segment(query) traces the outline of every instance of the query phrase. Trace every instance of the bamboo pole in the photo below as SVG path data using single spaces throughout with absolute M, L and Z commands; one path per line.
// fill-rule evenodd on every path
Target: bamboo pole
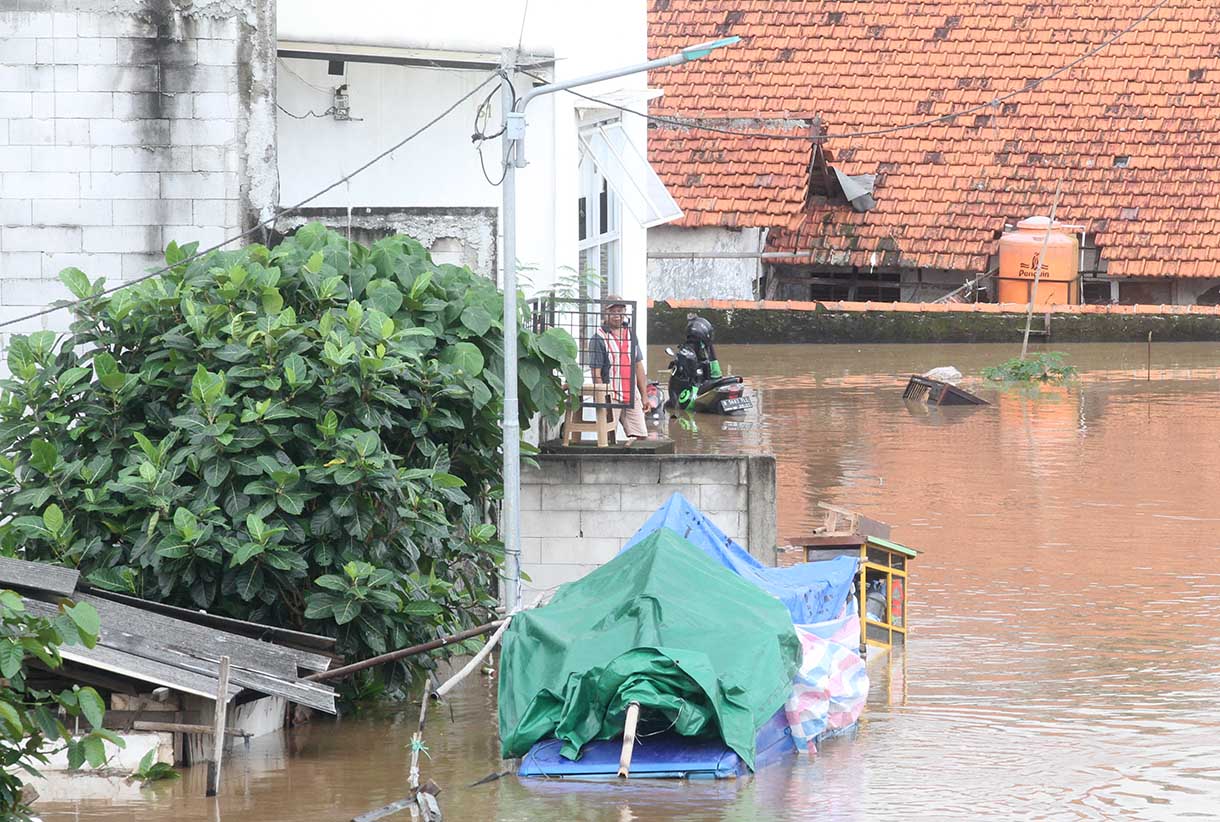
M 1148 335 L 1147 354 L 1147 360 L 1146 381 L 1150 381 L 1151 377 L 1151 351 L 1152 345 L 1153 333 L 1151 330 Z
M 313 681 L 323 681 L 348 675 L 377 665 L 395 661 L 403 658 L 437 649 L 453 643 L 491 632 L 503 624 L 504 620 L 497 620 L 445 637 L 394 651 L 361 661 L 327 671 L 311 674 L 303 679 Z
M 1043 243 L 1038 255 L 1035 268 L 1035 276 L 1030 295 L 1020 360 L 1026 359 L 1028 344 L 1032 320 L 1032 314 L 1036 299 L 1045 252 L 1048 246 L 1050 234 L 1053 229 L 1062 186 L 1062 176 L 1057 183 L 1049 219 Z
M 218 687 L 215 702 L 213 732 L 213 756 L 208 766 L 206 796 L 211 797 L 218 795 L 221 766 L 225 736 L 226 716 L 228 700 L 228 688 L 230 672 L 230 656 L 221 656 L 219 665 Z
M 421 700 L 421 707 L 417 730 L 412 736 L 412 748 L 409 775 L 409 787 L 414 795 L 419 787 L 419 754 L 423 747 L 422 738 L 428 702 L 430 701 L 427 682 Z
M 459 683 L 482 663 L 500 640 L 512 621 L 512 616 L 508 616 L 480 651 L 468 661 L 465 666 L 433 692 L 432 696 L 438 699 L 442 698 L 456 687 Z
M 639 703 L 632 701 L 628 706 L 625 721 L 623 741 L 618 773 L 618 777 L 627 778 L 629 774 L 640 708 Z

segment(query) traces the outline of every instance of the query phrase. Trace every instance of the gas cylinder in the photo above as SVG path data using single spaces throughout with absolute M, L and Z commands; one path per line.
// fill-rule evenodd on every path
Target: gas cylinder
M 998 302 L 1029 304 L 1040 252 L 1042 253 L 1041 272 L 1034 301 L 1039 305 L 1079 303 L 1079 244 L 1074 232 L 1075 227 L 1057 221 L 1053 223 L 1049 217 L 1035 216 L 1018 222 L 1016 230 L 1004 233 L 999 242 Z

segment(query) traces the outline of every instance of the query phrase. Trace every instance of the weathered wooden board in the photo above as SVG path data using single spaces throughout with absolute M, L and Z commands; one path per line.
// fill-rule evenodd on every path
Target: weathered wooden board
M 223 655 L 228 655 L 236 666 L 262 671 L 287 679 L 297 679 L 299 667 L 316 670 L 312 665 L 322 658 L 317 655 L 295 650 L 184 621 L 92 595 L 85 595 L 77 598 L 93 605 L 101 618 L 103 644 L 112 644 L 108 639 L 112 633 L 128 633 L 156 639 L 162 645 L 216 660 Z M 306 658 L 310 666 L 301 666 L 302 657 Z
M 75 591 L 79 575 L 77 570 L 58 566 L 6 557 L 0 557 L 0 587 L 16 586 L 66 596 L 72 595 Z
M 300 667 L 314 671 L 325 671 L 333 661 L 324 653 L 333 651 L 336 642 L 333 638 L 240 620 L 101 590 L 90 588 L 89 593 L 99 597 L 195 624 L 225 631 L 256 640 L 274 642 L 285 646 L 297 653 Z M 312 653 L 304 649 L 311 649 L 321 653 Z

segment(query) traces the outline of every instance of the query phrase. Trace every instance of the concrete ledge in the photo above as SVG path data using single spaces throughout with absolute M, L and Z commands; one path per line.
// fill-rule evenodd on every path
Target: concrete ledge
M 711 518 L 726 534 L 766 565 L 775 565 L 776 506 L 775 501 L 775 459 L 769 456 L 687 455 L 641 453 L 624 456 L 599 452 L 544 454 L 537 456 L 537 467 L 523 471 L 521 526 L 523 565 L 535 588 L 545 589 L 579 577 L 611 559 L 655 511 L 675 493 L 680 493 Z
M 658 301 L 649 306 L 649 338 L 660 341 L 684 339 L 687 312 L 697 311 L 716 326 L 716 341 L 723 343 L 901 343 L 1009 342 L 1021 339 L 1026 319 L 1026 306 L 1014 304 L 935 304 L 835 302 L 715 301 Z M 1037 330 L 1050 327 L 1049 342 L 1145 342 L 1150 331 L 1157 341 L 1220 341 L 1220 306 L 1135 305 L 1052 305 L 1035 308 L 1033 326 Z

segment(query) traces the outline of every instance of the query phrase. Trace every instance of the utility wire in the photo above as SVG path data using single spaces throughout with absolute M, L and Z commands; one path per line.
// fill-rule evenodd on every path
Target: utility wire
M 815 136 L 754 131 L 709 125 L 706 118 L 680 118 L 651 114 L 632 109 L 569 89 L 565 90 L 575 96 L 659 123 L 729 135 L 810 142 L 822 142 L 833 139 L 843 140 L 879 136 L 935 125 L 999 106 L 1012 98 L 1028 92 L 1068 71 L 1102 51 L 1141 25 L 1167 4 L 1170 0 L 1162 0 L 1127 26 L 1077 58 L 1044 76 L 1027 82 L 1024 86 L 985 102 L 954 112 L 916 122 L 874 129 Z M 530 77 L 545 82 L 544 78 L 524 71 Z
M 158 276 L 247 237 L 275 223 L 278 219 L 299 209 L 355 177 L 434 126 L 499 76 L 497 72 L 489 76 L 431 120 L 354 170 L 292 206 L 285 209 L 277 209 L 275 214 L 247 230 L 176 262 L 82 299 L 65 302 L 19 317 L 0 322 L 2 328 L 58 311 L 73 308 L 84 303 L 135 285 Z
M 304 114 L 295 114 L 284 107 L 277 102 L 276 106 L 279 111 L 295 119 L 301 120 L 313 118 L 325 118 L 335 113 L 336 109 L 333 105 L 321 113 L 317 113 L 311 110 Z

